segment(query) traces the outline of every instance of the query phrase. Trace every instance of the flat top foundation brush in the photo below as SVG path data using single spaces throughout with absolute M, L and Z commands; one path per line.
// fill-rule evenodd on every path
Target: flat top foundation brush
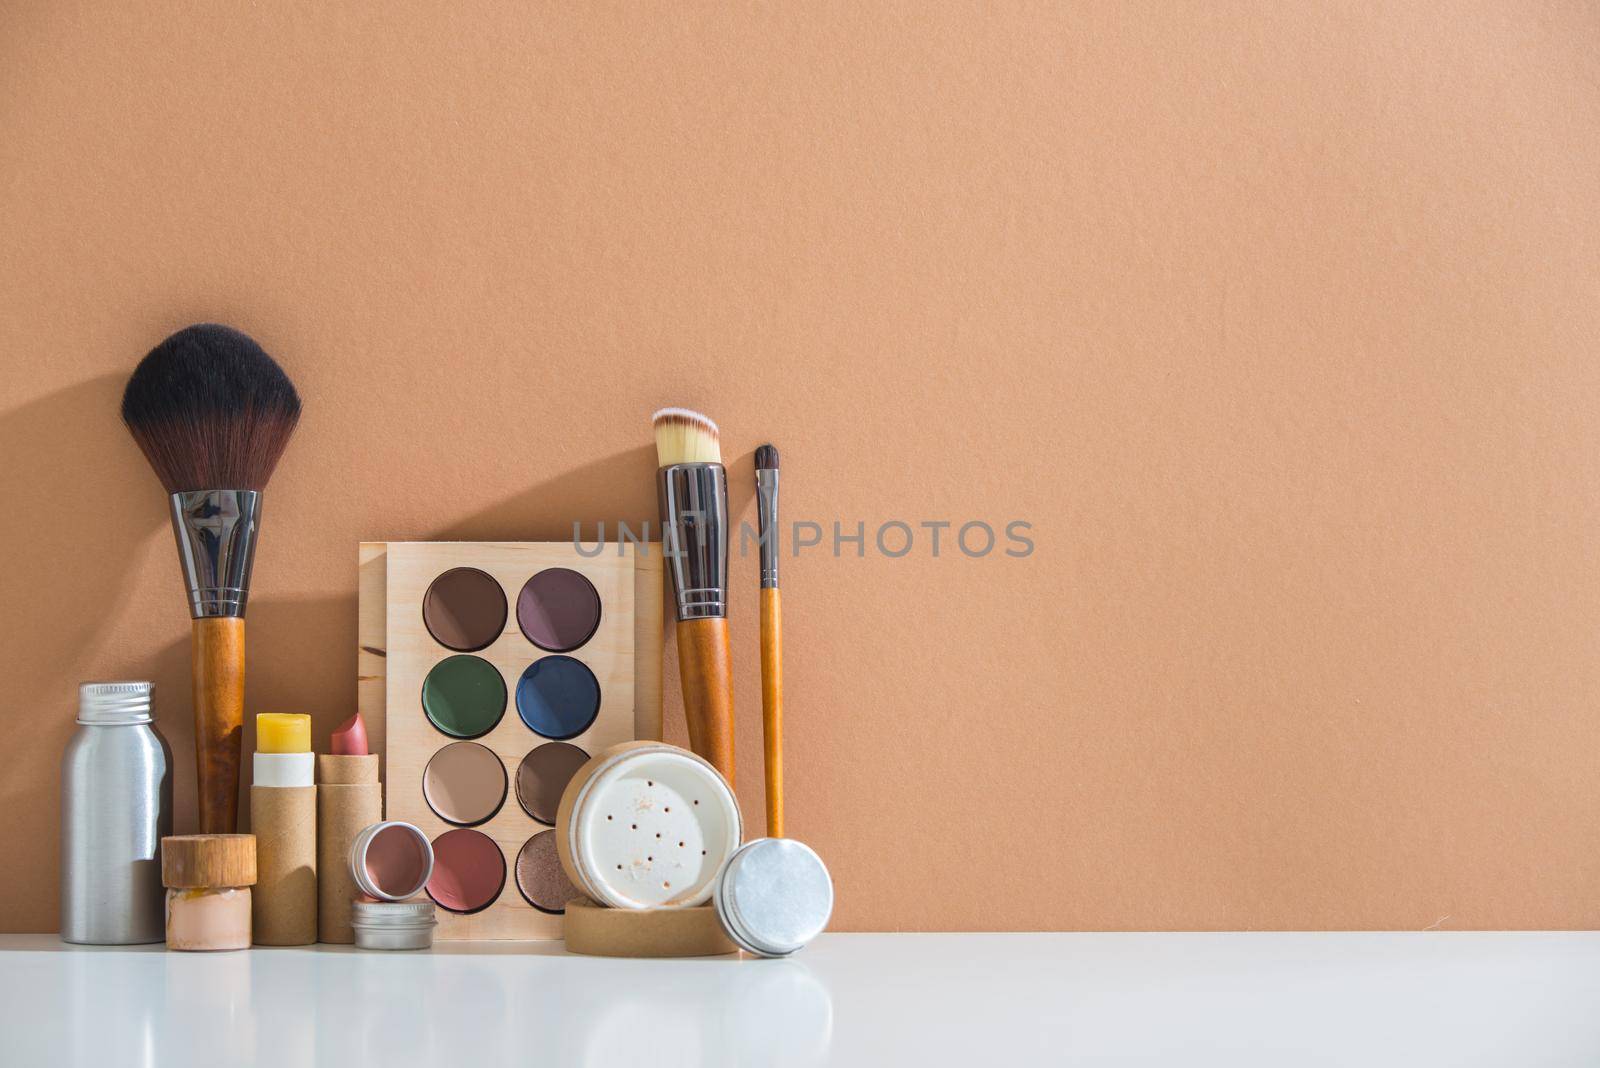
M 249 336 L 225 326 L 202 323 L 177 332 L 154 348 L 136 368 L 125 390 L 120 414 L 166 490 L 193 620 L 191 658 L 201 833 L 236 832 L 244 698 L 244 617 L 261 506 L 260 497 L 296 426 L 302 408 L 296 389 L 278 365 Z
M 701 413 L 681 408 L 663 408 L 652 417 L 659 461 L 658 488 L 666 563 L 674 585 L 681 682 L 691 749 L 711 763 L 732 784 L 734 777 L 733 715 L 731 663 L 727 623 L 728 524 L 726 478 L 716 424 Z

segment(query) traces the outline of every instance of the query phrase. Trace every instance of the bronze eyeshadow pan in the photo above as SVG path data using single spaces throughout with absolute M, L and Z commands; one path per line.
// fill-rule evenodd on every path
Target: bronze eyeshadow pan
M 544 913 L 564 914 L 567 903 L 582 894 L 572 885 L 560 862 L 554 830 L 544 830 L 531 837 L 520 850 L 515 867 L 515 876 L 519 891 L 527 902 Z

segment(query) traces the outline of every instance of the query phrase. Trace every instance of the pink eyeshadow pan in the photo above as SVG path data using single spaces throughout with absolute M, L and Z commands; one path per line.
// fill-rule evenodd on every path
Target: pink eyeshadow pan
M 433 874 L 426 887 L 429 896 L 440 906 L 458 913 L 477 912 L 491 905 L 500 895 L 506 880 L 506 862 L 498 845 L 481 831 L 458 827 L 441 835 L 433 843 L 435 861 Z

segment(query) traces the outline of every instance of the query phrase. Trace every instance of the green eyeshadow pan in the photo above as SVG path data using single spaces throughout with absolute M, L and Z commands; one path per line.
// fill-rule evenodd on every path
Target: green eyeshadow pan
M 437 729 L 451 737 L 467 739 L 480 737 L 493 729 L 503 716 L 507 703 L 507 690 L 503 677 L 493 665 L 480 657 L 464 654 L 446 658 L 431 668 L 423 683 L 422 702 L 424 712 Z

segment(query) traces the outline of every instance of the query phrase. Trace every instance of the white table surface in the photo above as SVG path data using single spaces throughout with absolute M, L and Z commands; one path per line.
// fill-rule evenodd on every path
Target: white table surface
M 438 1068 L 509 1065 L 979 1065 L 985 1068 L 1042 1064 L 1519 1066 L 1600 1064 L 1600 933 L 1428 933 L 1309 934 L 1049 934 L 827 935 L 793 959 L 613 960 L 565 955 L 559 943 L 456 943 L 423 953 L 382 954 L 331 946 L 209 954 L 166 953 L 160 948 L 65 947 L 51 935 L 0 937 L 0 1065 L 429 1065 Z

